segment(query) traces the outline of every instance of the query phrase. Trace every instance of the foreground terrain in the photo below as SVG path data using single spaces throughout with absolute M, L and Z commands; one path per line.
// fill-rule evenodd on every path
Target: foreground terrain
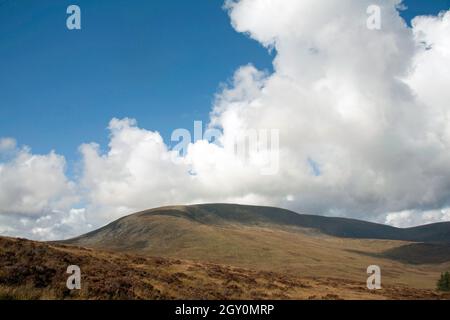
M 278 272 L 259 271 L 229 266 L 173 259 L 145 257 L 69 246 L 39 243 L 21 239 L 0 238 L 0 299 L 444 299 L 449 297 L 431 290 L 411 288 L 399 285 L 389 285 L 378 291 L 368 291 L 363 282 L 340 279 L 296 276 Z M 73 264 L 80 265 L 82 274 L 81 290 L 70 290 L 66 289 L 67 266 Z

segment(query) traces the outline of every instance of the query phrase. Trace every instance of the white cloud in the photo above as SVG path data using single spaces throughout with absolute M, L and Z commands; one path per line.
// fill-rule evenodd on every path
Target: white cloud
M 89 222 L 86 213 L 86 209 L 69 209 L 66 211 L 53 211 L 47 212 L 45 216 L 39 217 L 31 216 L 29 217 L 17 214 L 15 215 L 0 215 L 0 234 L 4 236 L 18 236 L 38 240 L 58 240 L 77 236 L 86 232 L 93 230 L 94 226 Z
M 0 152 L 3 152 L 12 150 L 16 148 L 16 140 L 12 138 L 0 138 Z
M 382 31 L 373 31 L 366 28 L 366 9 L 374 1 L 297 1 L 243 0 L 228 3 L 232 23 L 238 31 L 244 32 L 277 52 L 274 64 L 275 72 L 266 78 L 246 76 L 254 81 L 239 82 L 237 93 L 241 93 L 242 99 L 224 97 L 220 102 L 219 113 L 214 115 L 214 123 L 222 125 L 224 132 L 233 131 L 236 125 L 255 128 L 268 127 L 280 128 L 283 157 L 280 174 L 270 184 L 274 187 L 268 192 L 277 205 L 289 193 L 296 199 L 287 205 L 294 209 L 324 214 L 341 215 L 374 220 L 384 213 L 409 209 L 426 210 L 446 207 L 450 198 L 450 160 L 448 132 L 448 83 L 449 69 L 448 16 L 416 18 L 413 31 L 407 27 L 396 11 L 399 1 L 386 1 L 382 2 Z M 321 175 L 313 174 L 307 164 L 311 159 L 317 166 Z M 433 42 L 433 49 L 423 52 L 421 41 Z M 261 186 L 250 189 L 265 194 Z M 259 74 L 256 70 L 246 69 L 247 74 Z
M 384 223 L 398 227 L 403 227 L 401 228 L 409 227 L 426 224 L 437 223 L 446 221 L 450 221 L 450 209 L 446 208 L 447 209 L 425 211 L 415 210 L 409 210 L 398 212 L 390 213 L 386 215 Z
M 23 214 L 31 216 L 39 216 L 44 212 L 50 210 L 66 208 L 69 204 L 75 200 L 74 191 L 75 185 L 67 179 L 65 173 L 65 167 L 66 165 L 64 157 L 52 152 L 46 155 L 36 155 L 31 153 L 30 149 L 26 147 L 20 148 L 16 148 L 13 142 L 1 143 L 7 146 L 8 151 L 7 160 L 0 163 L 0 214 Z
M 5 235 L 27 237 L 42 240 L 55 239 L 77 234 L 86 231 L 87 223 L 79 224 L 83 221 L 68 220 L 76 214 L 71 208 L 78 200 L 75 183 L 69 180 L 65 174 L 66 163 L 64 157 L 52 152 L 45 155 L 34 155 L 28 147 L 18 148 L 14 139 L 0 139 L 0 234 Z
M 81 145 L 80 150 L 83 156 L 84 174 L 81 185 L 86 189 L 86 196 L 88 200 L 97 211 L 106 215 L 102 219 L 118 217 L 135 210 L 146 208 L 150 205 L 168 204 L 178 200 L 187 202 L 188 196 L 175 189 L 188 188 L 189 183 L 185 168 L 181 165 L 174 163 L 170 152 L 158 133 L 138 128 L 134 120 L 128 119 L 119 120 L 113 119 L 110 124 L 111 139 L 108 154 L 100 154 L 98 146 L 94 144 Z
M 172 161 L 173 155 L 159 134 L 139 127 L 133 119 L 113 119 L 108 127 L 111 133 L 108 151 L 103 154 L 95 143 L 80 146 L 83 164 L 83 173 L 78 185 L 86 210 L 70 211 L 67 195 L 73 187 L 64 175 L 64 159 L 53 153 L 43 156 L 32 155 L 28 149 L 19 150 L 13 160 L 0 164 L 0 204 L 3 212 L 24 212 L 33 217 L 33 229 L 29 225 L 0 223 L 4 230 L 31 230 L 36 237 L 53 237 L 89 229 L 88 223 L 97 226 L 134 211 L 162 205 L 204 202 L 235 202 L 282 206 L 304 212 L 360 218 L 403 226 L 447 220 L 450 195 L 450 131 L 449 127 L 450 75 L 450 12 L 434 17 L 419 17 L 414 20 L 413 28 L 408 28 L 397 12 L 400 0 L 380 1 L 382 12 L 382 29 L 377 31 L 366 28 L 367 8 L 374 0 L 302 0 L 242 0 L 226 2 L 234 29 L 248 35 L 276 53 L 273 74 L 268 74 L 248 65 L 237 70 L 231 84 L 218 94 L 211 115 L 210 127 L 221 129 L 220 145 L 199 141 L 191 144 L 185 157 L 176 162 Z M 259 161 L 247 162 L 235 156 L 229 147 L 240 131 L 249 129 L 280 129 L 280 161 L 278 174 L 262 176 Z M 0 142 L 0 149 L 15 149 L 15 142 Z M 48 208 L 66 213 L 56 215 Z M 257 159 L 254 153 L 248 158 Z
M 174 152 L 169 150 L 158 133 L 139 128 L 133 119 L 112 119 L 109 128 L 111 133 L 108 153 L 101 154 L 96 144 L 86 144 L 80 147 L 83 157 L 84 174 L 81 182 L 87 201 L 90 205 L 89 211 L 96 212 L 95 218 L 102 222 L 139 210 L 157 206 L 215 201 L 254 203 L 258 202 L 267 203 L 265 197 L 248 191 L 249 184 L 255 189 L 260 182 L 260 174 L 258 170 L 237 159 L 231 151 L 205 141 L 201 141 L 190 145 L 187 156 L 174 161 Z

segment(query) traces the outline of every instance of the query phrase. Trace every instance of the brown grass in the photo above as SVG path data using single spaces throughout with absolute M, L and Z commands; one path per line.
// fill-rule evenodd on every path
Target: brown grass
M 193 261 L 115 253 L 77 247 L 39 243 L 20 239 L 0 238 L 0 299 L 439 299 L 449 297 L 426 289 L 416 289 L 400 285 L 387 285 L 381 290 L 372 293 L 365 288 L 365 281 L 296 275 L 289 273 L 265 271 L 210 263 L 202 263 Z M 82 290 L 69 291 L 65 286 L 68 275 L 65 268 L 72 263 L 80 266 L 82 273 Z
M 80 241 L 80 245 L 101 249 L 146 255 L 189 260 L 235 266 L 250 269 L 288 273 L 295 276 L 310 277 L 331 277 L 360 282 L 367 281 L 366 268 L 370 265 L 377 265 L 381 267 L 383 276 L 383 283 L 391 285 L 404 285 L 421 289 L 434 289 L 441 272 L 450 269 L 450 263 L 414 265 L 384 257 L 381 253 L 410 244 L 403 241 L 337 238 L 304 228 L 270 225 L 254 225 L 232 224 L 208 225 L 177 217 L 153 215 L 145 217 L 129 217 L 124 226 L 120 226 L 118 234 L 99 235 L 86 241 Z

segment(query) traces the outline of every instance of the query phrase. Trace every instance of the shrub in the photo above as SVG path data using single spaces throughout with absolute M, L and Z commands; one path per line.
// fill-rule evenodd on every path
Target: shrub
M 450 273 L 448 272 L 444 272 L 446 273 L 441 274 L 441 276 L 437 283 L 437 289 L 440 291 L 450 291 Z

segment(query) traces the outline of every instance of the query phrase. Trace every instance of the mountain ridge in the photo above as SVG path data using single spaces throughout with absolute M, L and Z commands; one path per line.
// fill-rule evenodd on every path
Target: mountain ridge
M 68 243 L 91 236 L 115 226 L 122 221 L 136 217 L 163 215 L 187 219 L 204 224 L 218 224 L 226 222 L 231 222 L 244 224 L 269 223 L 284 226 L 292 226 L 304 228 L 315 229 L 327 235 L 344 238 L 365 239 L 393 240 L 417 242 L 427 242 L 450 243 L 450 222 L 442 222 L 407 228 L 400 228 L 383 224 L 348 218 L 338 217 L 331 217 L 307 214 L 302 214 L 286 209 L 267 206 L 257 206 L 219 203 L 214 204 L 180 205 L 155 208 L 134 213 L 116 220 L 98 229 L 77 237 L 63 241 Z

